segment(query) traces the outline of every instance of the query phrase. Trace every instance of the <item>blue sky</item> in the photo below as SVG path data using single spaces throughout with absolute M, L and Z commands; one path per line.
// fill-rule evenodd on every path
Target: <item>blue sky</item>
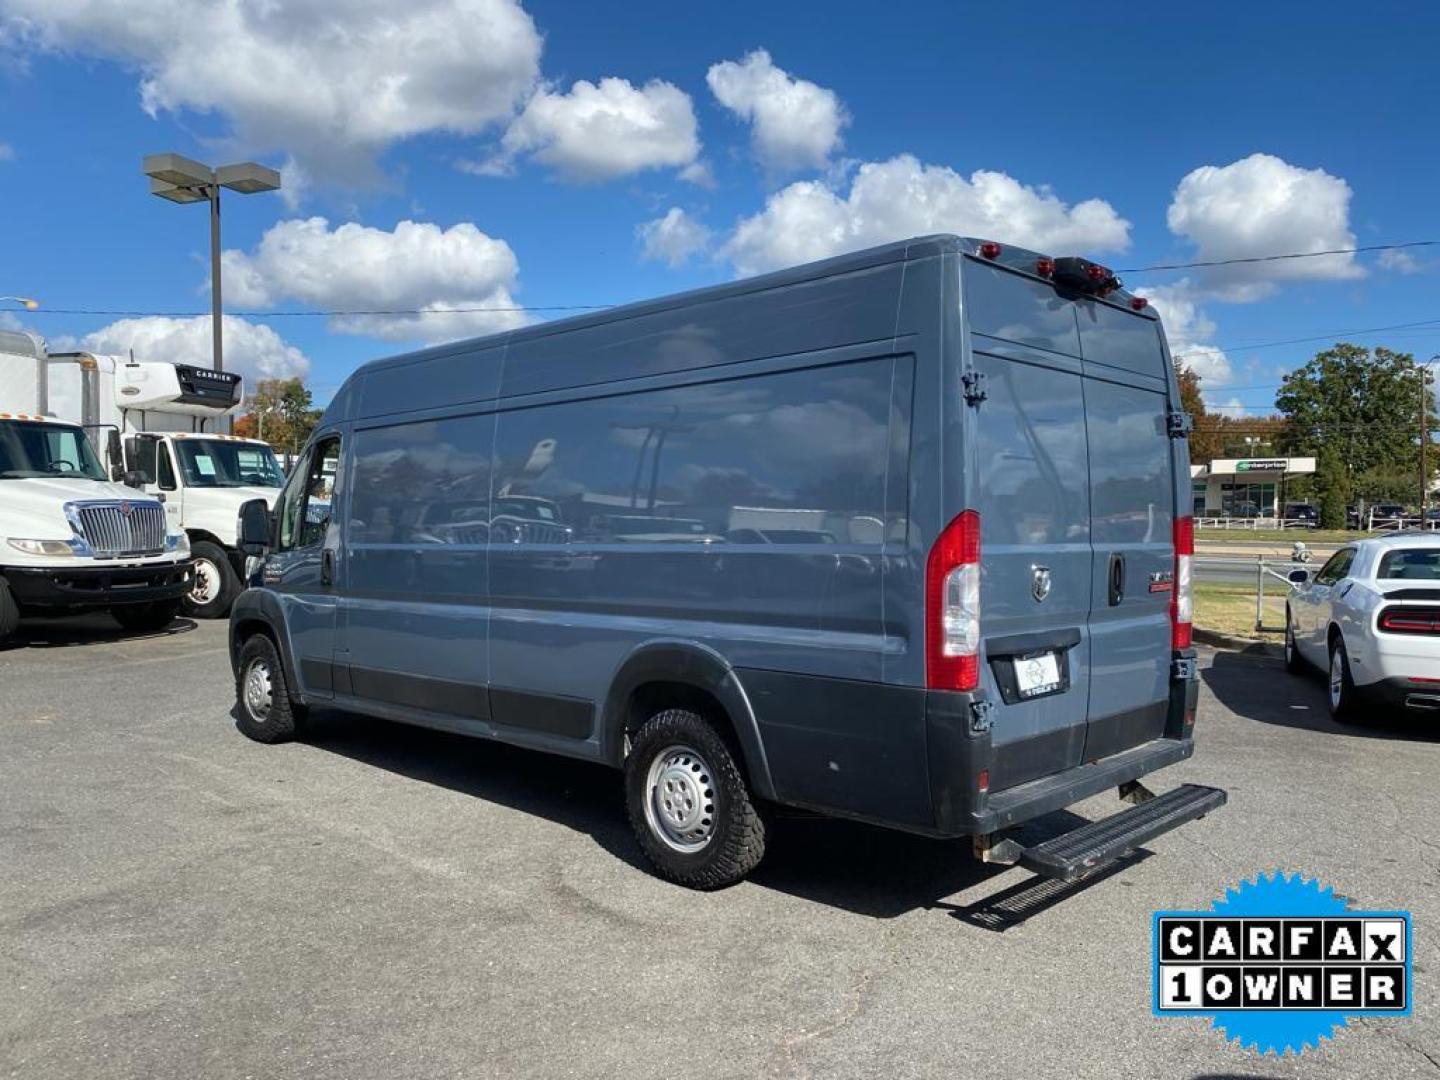
M 0 292 L 38 296 L 46 307 L 190 313 L 207 307 L 205 212 L 148 197 L 138 166 L 142 154 L 169 150 L 215 162 L 251 157 L 285 169 L 288 196 L 230 197 L 224 217 L 232 311 L 606 304 L 657 295 L 919 231 L 966 231 L 1131 268 L 1153 263 L 1440 238 L 1434 194 L 1440 169 L 1436 96 L 1427 73 L 1440 32 L 1440 8 L 1382 3 L 1040 8 L 981 4 L 588 4 L 502 0 L 284 0 L 275 4 L 165 0 L 0 0 L 0 192 L 8 209 Z M 1265 407 L 1281 374 L 1324 344 L 1255 349 L 1252 344 L 1434 318 L 1433 328 L 1351 338 L 1431 355 L 1440 349 L 1439 247 L 1399 255 L 1320 258 L 1248 271 L 1127 274 L 1127 284 L 1150 287 L 1178 351 L 1194 357 L 1213 403 Z M 231 361 L 250 376 L 303 370 L 322 402 L 357 363 L 419 344 L 547 316 L 500 313 L 338 321 L 264 313 L 227 326 Z M 40 313 L 18 317 L 53 340 L 208 363 L 202 323 Z

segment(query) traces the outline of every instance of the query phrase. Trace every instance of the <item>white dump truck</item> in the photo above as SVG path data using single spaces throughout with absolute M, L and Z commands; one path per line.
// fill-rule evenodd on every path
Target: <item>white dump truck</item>
M 151 630 L 170 624 L 194 584 L 186 533 L 169 522 L 161 502 L 113 481 L 81 423 L 56 418 L 50 406 L 48 358 L 42 339 L 27 333 L 0 331 L 0 644 L 15 633 L 22 615 L 107 610 L 126 629 Z
M 217 430 L 242 404 L 241 376 L 186 364 L 77 352 L 48 355 L 50 401 L 55 414 L 76 420 L 95 435 L 110 474 L 163 501 L 169 525 L 187 534 L 194 563 L 193 586 L 182 602 L 185 614 L 198 618 L 224 618 L 242 587 L 243 563 L 236 536 L 239 506 L 258 497 L 273 505 L 285 477 L 268 443 L 221 434 Z

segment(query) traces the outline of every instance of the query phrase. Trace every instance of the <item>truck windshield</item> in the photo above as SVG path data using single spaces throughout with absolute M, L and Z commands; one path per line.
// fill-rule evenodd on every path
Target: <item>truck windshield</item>
M 270 447 L 262 444 L 191 438 L 176 439 L 173 444 L 187 487 L 233 487 L 252 486 L 278 488 L 284 484 L 284 476 Z
M 83 430 L 73 426 L 40 422 L 0 421 L 0 479 L 19 479 L 60 476 L 104 481 L 108 479 Z

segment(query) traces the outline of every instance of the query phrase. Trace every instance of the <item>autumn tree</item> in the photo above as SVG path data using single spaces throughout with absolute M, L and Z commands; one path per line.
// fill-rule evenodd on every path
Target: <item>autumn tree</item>
M 323 414 L 322 410 L 312 408 L 312 396 L 299 377 L 287 379 L 260 380 L 248 399 L 248 412 L 235 420 L 234 433 L 262 439 L 270 443 L 277 451 L 295 453 L 305 444 Z

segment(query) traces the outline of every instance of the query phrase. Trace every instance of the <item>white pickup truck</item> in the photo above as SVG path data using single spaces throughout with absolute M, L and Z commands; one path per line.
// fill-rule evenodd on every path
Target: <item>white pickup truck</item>
M 193 584 L 188 537 L 168 522 L 162 503 L 112 481 L 81 425 L 48 416 L 46 355 L 42 341 L 32 335 L 0 330 L 0 644 L 15 633 L 22 614 L 61 613 L 108 610 L 123 627 L 136 630 L 157 630 L 172 621 Z

